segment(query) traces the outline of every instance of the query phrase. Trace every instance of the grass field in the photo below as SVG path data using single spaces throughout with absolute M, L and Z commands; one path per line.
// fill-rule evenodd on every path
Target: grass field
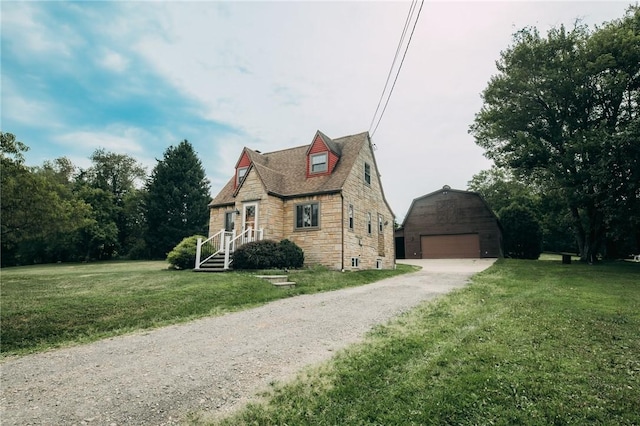
M 560 261 L 532 261 L 500 260 L 491 268 L 475 277 L 472 285 L 413 310 L 392 323 L 378 328 L 368 336 L 366 342 L 338 354 L 332 362 L 301 374 L 296 381 L 283 385 L 275 384 L 261 402 L 221 422 L 227 425 L 249 424 L 254 425 L 546 425 L 640 425 L 640 265 L 626 262 L 591 265 L 580 264 L 562 265 Z M 200 423 L 203 417 L 193 416 L 193 423 Z
M 398 270 L 378 270 L 342 273 L 323 269 L 292 271 L 289 277 L 298 284 L 294 289 L 279 289 L 247 272 L 215 273 L 201 273 L 168 270 L 166 262 L 98 262 L 86 264 L 64 264 L 6 268 L 0 271 L 0 348 L 3 356 L 24 354 L 76 343 L 88 342 L 137 330 L 156 327 L 256 306 L 276 299 L 360 285 L 414 270 L 410 266 L 398 265 Z

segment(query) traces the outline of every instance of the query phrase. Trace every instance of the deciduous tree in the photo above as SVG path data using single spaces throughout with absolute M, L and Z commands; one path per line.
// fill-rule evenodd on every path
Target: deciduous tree
M 496 165 L 512 170 L 519 178 L 533 183 L 544 191 L 558 194 L 571 217 L 573 230 L 583 260 L 593 261 L 598 253 L 602 252 L 604 238 L 624 234 L 629 226 L 638 232 L 638 201 L 640 197 L 639 105 L 640 97 L 640 8 L 632 7 L 622 19 L 616 20 L 592 31 L 580 24 L 569 30 L 563 26 L 550 30 L 544 38 L 535 28 L 526 28 L 515 35 L 513 45 L 503 51 L 497 63 L 498 73 L 492 77 L 482 95 L 484 103 L 470 131 Z M 627 229 L 616 228 L 620 222 L 628 223 Z

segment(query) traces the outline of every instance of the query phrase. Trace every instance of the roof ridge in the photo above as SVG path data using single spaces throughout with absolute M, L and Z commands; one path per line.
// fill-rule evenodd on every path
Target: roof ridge
M 368 134 L 368 131 L 362 131 L 364 132 L 354 133 L 356 134 L 342 136 L 338 138 L 332 139 L 335 142 L 342 139 L 347 139 L 345 138 L 360 136 L 364 134 Z
M 304 148 L 308 147 L 308 145 L 301 145 L 296 147 L 286 148 L 269 152 L 261 153 L 262 155 L 266 155 L 283 152 L 297 149 Z

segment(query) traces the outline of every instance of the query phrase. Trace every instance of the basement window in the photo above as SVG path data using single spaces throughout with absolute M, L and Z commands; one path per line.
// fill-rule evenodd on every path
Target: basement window
M 351 264 L 352 268 L 359 268 L 359 257 L 352 257 L 351 260 Z

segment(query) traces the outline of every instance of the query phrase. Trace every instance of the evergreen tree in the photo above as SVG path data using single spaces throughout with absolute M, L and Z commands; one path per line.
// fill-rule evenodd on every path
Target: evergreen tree
M 189 142 L 185 139 L 177 147 L 171 146 L 165 151 L 163 159 L 158 161 L 147 184 L 146 214 L 147 228 L 145 240 L 152 258 L 165 258 L 170 251 L 184 238 L 195 234 L 206 234 L 209 215 L 208 204 L 210 200 L 210 185 L 200 160 Z

